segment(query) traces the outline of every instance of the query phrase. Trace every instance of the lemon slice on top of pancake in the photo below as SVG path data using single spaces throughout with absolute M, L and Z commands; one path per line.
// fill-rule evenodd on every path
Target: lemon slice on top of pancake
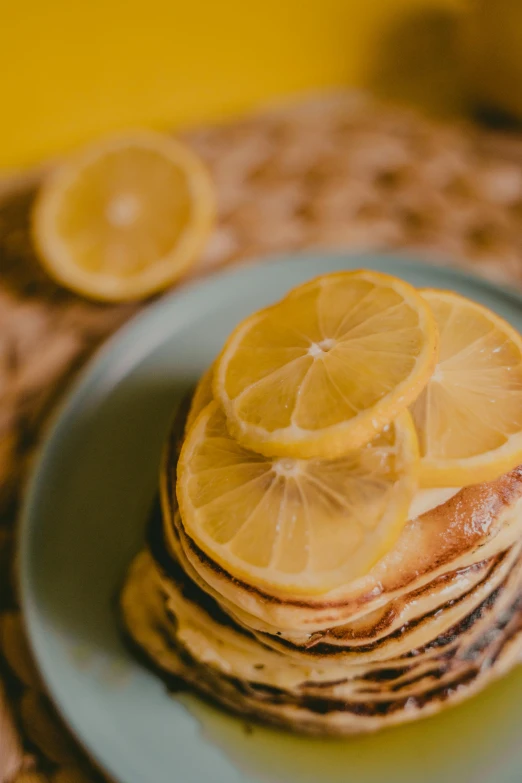
M 365 573 L 393 545 L 406 521 L 410 504 L 417 485 L 418 447 L 412 420 L 407 410 L 368 444 L 341 457 L 327 460 L 266 457 L 242 446 L 229 434 L 224 413 L 215 401 L 205 408 L 187 433 L 178 464 L 177 496 L 185 532 L 207 555 L 230 574 L 251 584 L 280 592 L 314 595 L 327 592 Z
M 331 458 L 366 444 L 415 399 L 428 381 L 437 360 L 438 330 L 428 304 L 410 284 L 386 274 L 361 270 L 325 275 L 296 288 L 278 303 L 247 318 L 232 333 L 216 363 L 214 375 L 214 395 L 225 411 L 231 433 L 242 445 L 269 456 L 312 457 Z
M 420 484 L 425 487 L 460 486 L 493 480 L 522 462 L 522 337 L 512 326 L 487 308 L 452 292 L 428 289 L 421 292 L 437 319 L 440 335 L 440 358 L 431 379 L 411 408 L 419 437 L 421 457 Z

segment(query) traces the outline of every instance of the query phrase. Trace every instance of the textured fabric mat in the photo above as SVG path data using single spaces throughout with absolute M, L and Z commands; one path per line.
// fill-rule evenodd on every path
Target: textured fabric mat
M 219 223 L 194 274 L 207 274 L 219 267 L 266 253 L 307 248 L 388 249 L 409 248 L 427 259 L 465 268 L 489 278 L 522 288 L 522 140 L 461 125 L 440 125 L 405 109 L 383 106 L 357 93 L 335 93 L 277 107 L 231 124 L 194 130 L 184 136 L 209 164 L 218 190 Z M 23 482 L 46 417 L 76 371 L 98 344 L 143 305 L 108 306 L 90 303 L 53 285 L 36 263 L 28 231 L 30 210 L 40 176 L 38 172 L 9 181 L 0 187 L 0 783 L 93 783 L 100 778 L 62 725 L 43 690 L 26 643 L 13 586 L 13 533 Z

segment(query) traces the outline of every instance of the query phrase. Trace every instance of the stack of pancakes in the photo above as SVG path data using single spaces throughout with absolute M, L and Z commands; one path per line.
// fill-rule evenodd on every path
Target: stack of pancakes
M 184 528 L 176 503 L 176 466 L 187 414 L 179 412 L 167 446 L 161 474 L 161 502 L 151 521 L 147 547 L 132 564 L 120 599 L 126 632 L 167 680 L 178 677 L 235 712 L 296 730 L 325 734 L 347 734 L 368 731 L 429 715 L 473 694 L 518 662 L 522 639 L 522 466 L 490 482 L 457 489 L 420 491 L 414 499 L 406 526 L 392 549 L 365 576 L 316 599 L 299 600 L 263 591 L 231 576 L 197 547 Z

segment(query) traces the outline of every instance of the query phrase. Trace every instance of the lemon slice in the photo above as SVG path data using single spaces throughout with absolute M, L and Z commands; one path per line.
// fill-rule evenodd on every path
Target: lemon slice
M 364 574 L 394 543 L 407 519 L 409 506 L 417 486 L 418 448 L 412 420 L 407 410 L 369 445 L 335 460 L 302 460 L 264 457 L 239 445 L 228 432 L 225 416 L 218 403 L 212 402 L 202 412 L 187 435 L 178 464 L 177 496 L 184 530 L 204 552 L 230 574 L 247 582 L 273 591 L 314 595 L 324 593 Z
M 419 395 L 431 375 L 437 359 L 438 336 L 435 321 L 426 302 L 408 283 L 385 274 L 369 271 L 353 271 L 325 275 L 295 289 L 280 302 L 249 317 L 234 330 L 217 361 L 214 379 L 214 396 L 224 407 L 233 436 L 242 444 L 263 454 L 298 458 L 321 457 L 330 458 L 365 444 Z
M 193 263 L 206 241 L 214 220 L 214 191 L 209 175 L 201 160 L 184 145 L 166 136 L 152 133 L 138 133 L 131 136 L 106 140 L 78 154 L 56 170 L 45 183 L 37 200 L 33 216 L 33 236 L 43 264 L 51 276 L 65 286 L 90 298 L 113 301 L 146 297 L 172 283 Z
M 201 412 L 213 399 L 212 381 L 213 375 L 213 368 L 211 365 L 201 377 L 195 389 L 191 402 L 185 425 L 185 433 L 188 433 L 195 421 Z
M 458 486 L 492 480 L 522 462 L 522 337 L 512 326 L 485 307 L 452 292 L 429 289 L 421 292 L 436 317 L 440 333 L 440 358 L 432 378 L 411 409 L 419 437 L 421 457 L 421 485 L 425 487 Z

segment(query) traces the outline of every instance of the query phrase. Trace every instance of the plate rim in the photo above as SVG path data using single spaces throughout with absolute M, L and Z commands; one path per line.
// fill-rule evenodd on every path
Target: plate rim
M 66 387 L 44 426 L 40 442 L 33 455 L 32 463 L 22 487 L 22 497 L 16 520 L 15 563 L 14 579 L 20 606 L 22 621 L 33 657 L 45 688 L 45 694 L 50 700 L 66 727 L 95 766 L 113 779 L 122 783 L 118 769 L 92 746 L 75 719 L 74 712 L 54 687 L 40 647 L 40 637 L 35 627 L 35 619 L 40 614 L 33 595 L 30 562 L 30 545 L 34 523 L 38 516 L 37 503 L 46 464 L 60 439 L 62 432 L 89 382 L 92 375 L 99 371 L 118 345 L 125 342 L 134 333 L 138 333 L 145 323 L 169 310 L 176 301 L 189 299 L 237 277 L 247 277 L 261 266 L 275 272 L 287 264 L 298 264 L 306 260 L 346 260 L 347 265 L 356 261 L 361 267 L 397 263 L 404 267 L 432 269 L 435 275 L 439 272 L 462 283 L 469 283 L 485 291 L 507 299 L 522 310 L 522 293 L 505 285 L 488 280 L 466 270 L 449 266 L 451 259 L 441 254 L 425 254 L 409 250 L 389 252 L 383 251 L 324 250 L 318 248 L 311 250 L 254 256 L 242 262 L 191 280 L 144 305 L 140 311 L 133 315 L 100 344 Z M 157 343 L 153 340 L 142 346 L 139 355 L 143 359 Z M 180 309 L 187 309 L 186 301 Z M 140 361 L 135 357 L 133 366 Z

